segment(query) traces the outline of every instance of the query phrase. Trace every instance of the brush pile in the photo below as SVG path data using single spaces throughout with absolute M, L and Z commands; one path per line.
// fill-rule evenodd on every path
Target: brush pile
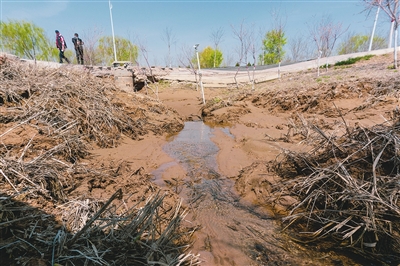
M 0 60 L 0 254 L 3 265 L 197 265 L 199 258 L 187 251 L 194 228 L 189 228 L 182 225 L 185 214 L 178 199 L 171 195 L 163 193 L 153 186 L 140 169 L 132 170 L 127 166 L 123 170 L 91 168 L 81 160 L 89 157 L 91 147 L 115 147 L 123 135 L 135 140 L 146 134 L 161 134 L 178 132 L 183 127 L 183 123 L 176 113 L 153 99 L 117 91 L 111 81 L 94 77 L 88 72 L 71 68 L 44 69 L 2 56 Z M 113 196 L 98 198 L 84 196 L 75 190 L 83 179 L 93 183 L 116 183 Z M 126 175 L 129 184 L 120 184 L 116 181 L 119 175 Z
M 345 251 L 351 251 L 364 257 L 380 263 L 397 265 L 400 261 L 400 120 L 397 112 L 393 112 L 393 121 L 367 128 L 357 127 L 353 129 L 347 128 L 346 134 L 340 137 L 330 136 L 315 128 L 317 132 L 321 135 L 311 151 L 306 153 L 284 152 L 284 158 L 275 164 L 275 170 L 284 180 L 274 188 L 273 194 L 278 197 L 289 195 L 299 200 L 290 209 L 289 214 L 282 220 L 297 241 L 304 243 L 314 242 L 327 249 L 340 247 Z
M 194 230 L 182 230 L 181 223 L 185 216 L 179 203 L 172 209 L 166 209 L 163 203 L 165 195 L 155 194 L 146 201 L 143 207 L 134 206 L 120 214 L 116 213 L 123 208 L 122 204 L 118 206 L 110 204 L 117 198 L 122 199 L 122 193 L 120 189 L 106 202 L 78 202 L 68 201 L 61 209 L 68 209 L 72 216 L 67 218 L 80 224 L 79 230 L 72 232 L 66 228 L 72 225 L 68 223 L 62 227 L 52 216 L 19 201 L 19 194 L 9 196 L 1 195 L 0 200 L 1 213 L 0 234 L 0 254 L 3 265 L 145 265 L 199 265 L 199 257 L 189 252 L 185 253 L 190 246 L 190 238 Z M 97 205 L 103 205 L 100 209 Z

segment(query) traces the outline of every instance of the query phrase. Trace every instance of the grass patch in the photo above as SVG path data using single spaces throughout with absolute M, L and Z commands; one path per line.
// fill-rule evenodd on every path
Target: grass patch
M 341 69 L 352 68 L 350 67 L 352 66 L 348 65 L 337 66 L 335 64 L 334 69 L 336 70 Z
M 352 58 L 350 58 L 346 60 L 337 62 L 336 64 L 335 62 L 335 66 L 337 66 L 350 65 L 362 60 L 368 60 L 374 56 L 375 55 L 366 55 L 364 56 Z
M 167 85 L 167 86 L 171 85 L 171 81 L 167 80 L 160 79 L 159 81 L 158 79 L 158 84 L 161 85 Z
M 216 104 L 221 102 L 222 100 L 222 99 L 218 97 L 214 97 L 212 100 L 215 104 L 216 102 Z

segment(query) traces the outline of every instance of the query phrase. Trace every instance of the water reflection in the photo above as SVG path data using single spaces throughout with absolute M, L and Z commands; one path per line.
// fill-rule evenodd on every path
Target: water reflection
M 165 152 L 176 160 L 162 165 L 152 173 L 154 177 L 153 182 L 161 186 L 166 186 L 162 178 L 162 174 L 170 167 L 176 166 L 178 164 L 184 168 L 187 172 L 186 179 L 174 183 L 175 187 L 175 191 L 179 191 L 182 198 L 190 205 L 198 207 L 198 203 L 202 201 L 206 198 L 212 201 L 219 201 L 229 203 L 233 203 L 238 201 L 238 197 L 233 192 L 233 181 L 221 176 L 218 170 L 217 158 L 216 157 L 219 150 L 217 146 L 211 139 L 213 135 L 214 129 L 200 121 L 194 122 L 186 122 L 183 130 L 178 134 L 170 138 L 170 141 L 162 148 Z M 224 128 L 223 132 L 229 136 L 230 135 L 229 128 Z
M 256 244 L 263 247 L 272 244 L 273 240 L 264 240 L 252 232 L 264 232 L 268 230 L 272 233 L 273 228 L 268 217 L 253 211 L 253 205 L 241 202 L 240 198 L 234 188 L 234 181 L 219 174 L 217 160 L 218 146 L 211 140 L 215 129 L 210 127 L 202 122 L 186 122 L 184 128 L 178 135 L 171 137 L 171 141 L 164 146 L 163 150 L 176 160 L 160 166 L 153 174 L 157 184 L 164 183 L 161 174 L 169 168 L 179 164 L 187 171 L 187 175 L 181 180 L 174 183 L 168 181 L 168 185 L 175 188 L 190 210 L 188 218 L 192 225 L 197 225 L 202 228 L 196 234 L 196 239 L 193 249 L 201 255 L 207 265 L 252 265 L 252 247 Z M 228 136 L 233 137 L 227 127 L 222 130 Z
M 202 178 L 208 178 L 211 173 L 218 173 L 218 168 L 216 160 L 216 156 L 219 149 L 211 139 L 213 134 L 213 130 L 202 122 L 186 122 L 183 130 L 178 135 L 174 136 L 172 140 L 163 147 L 164 151 L 179 162 L 185 169 L 190 177 L 195 179 Z

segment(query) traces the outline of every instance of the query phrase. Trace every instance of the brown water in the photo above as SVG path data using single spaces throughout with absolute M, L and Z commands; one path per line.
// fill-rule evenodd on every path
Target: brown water
M 187 172 L 186 178 L 177 185 L 176 190 L 190 209 L 187 219 L 194 225 L 199 225 L 200 229 L 195 236 L 196 237 L 192 252 L 199 253 L 204 265 L 333 265 L 326 260 L 329 254 L 316 254 L 300 247 L 279 232 L 280 228 L 275 220 L 268 216 L 267 211 L 242 200 L 235 191 L 233 181 L 219 174 L 216 156 L 219 149 L 211 140 L 214 130 L 201 122 L 186 122 L 184 128 L 178 135 L 171 137 L 170 142 L 163 147 L 164 151 L 176 160 L 160 166 L 153 174 L 155 183 L 165 187 L 162 174 L 165 170 L 177 164 L 181 165 Z M 223 132 L 233 137 L 229 132 L 229 128 L 223 128 Z
M 178 135 L 171 137 L 171 141 L 163 147 L 164 151 L 176 160 L 160 166 L 153 174 L 155 183 L 163 186 L 162 173 L 170 167 L 179 164 L 187 171 L 187 175 L 177 190 L 191 210 L 188 220 L 202 227 L 197 233 L 193 252 L 199 253 L 203 261 L 202 265 L 261 265 L 269 260 L 268 246 L 274 250 L 279 249 L 278 242 L 272 243 L 268 236 L 275 233 L 272 220 L 264 214 L 259 212 L 249 204 L 242 202 L 233 188 L 235 182 L 219 174 L 216 157 L 219 149 L 211 140 L 214 130 L 201 122 L 186 122 L 184 128 Z M 222 128 L 224 132 L 232 137 L 228 128 Z

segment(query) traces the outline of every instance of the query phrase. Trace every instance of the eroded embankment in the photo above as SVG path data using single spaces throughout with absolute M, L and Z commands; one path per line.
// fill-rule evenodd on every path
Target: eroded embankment
M 179 263 L 186 265 L 198 262 L 198 258 L 182 248 L 189 243 L 193 229 L 182 225 L 183 213 L 178 197 L 172 193 L 165 194 L 150 182 L 143 167 L 132 168 L 130 162 L 109 160 L 100 162 L 91 156 L 92 148 L 116 147 L 127 138 L 138 141 L 148 135 L 159 136 L 179 131 L 184 125 L 176 112 L 145 96 L 132 95 L 117 91 L 110 81 L 95 78 L 87 72 L 74 71 L 68 68 L 44 69 L 0 57 L 0 195 L 0 256 L 4 265 L 93 265 L 144 265 L 154 262 L 175 265 Z
M 330 69 L 319 78 L 312 73 L 300 73 L 288 75 L 290 82 L 272 82 L 262 90 L 244 90 L 215 98 L 203 108 L 203 116 L 206 121 L 234 124 L 231 131 L 236 137 L 235 145 L 245 151 L 255 162 L 242 169 L 239 175 L 235 175 L 235 186 L 241 197 L 254 200 L 257 204 L 265 204 L 283 217 L 282 227 L 288 226 L 289 239 L 298 241 L 300 250 L 304 247 L 316 259 L 311 262 L 317 264 L 320 252 L 325 252 L 328 264 L 334 264 L 338 259 L 346 264 L 370 262 L 377 265 L 386 264 L 396 265 L 400 257 L 398 245 L 399 204 L 398 161 L 397 157 L 398 143 L 398 100 L 400 91 L 398 73 L 387 68 L 391 61 L 391 57 L 380 57 L 371 62 L 361 62 L 351 67 Z M 274 162 L 266 151 L 269 146 L 281 147 L 283 153 Z M 288 249 L 293 253 L 297 255 L 295 249 Z

